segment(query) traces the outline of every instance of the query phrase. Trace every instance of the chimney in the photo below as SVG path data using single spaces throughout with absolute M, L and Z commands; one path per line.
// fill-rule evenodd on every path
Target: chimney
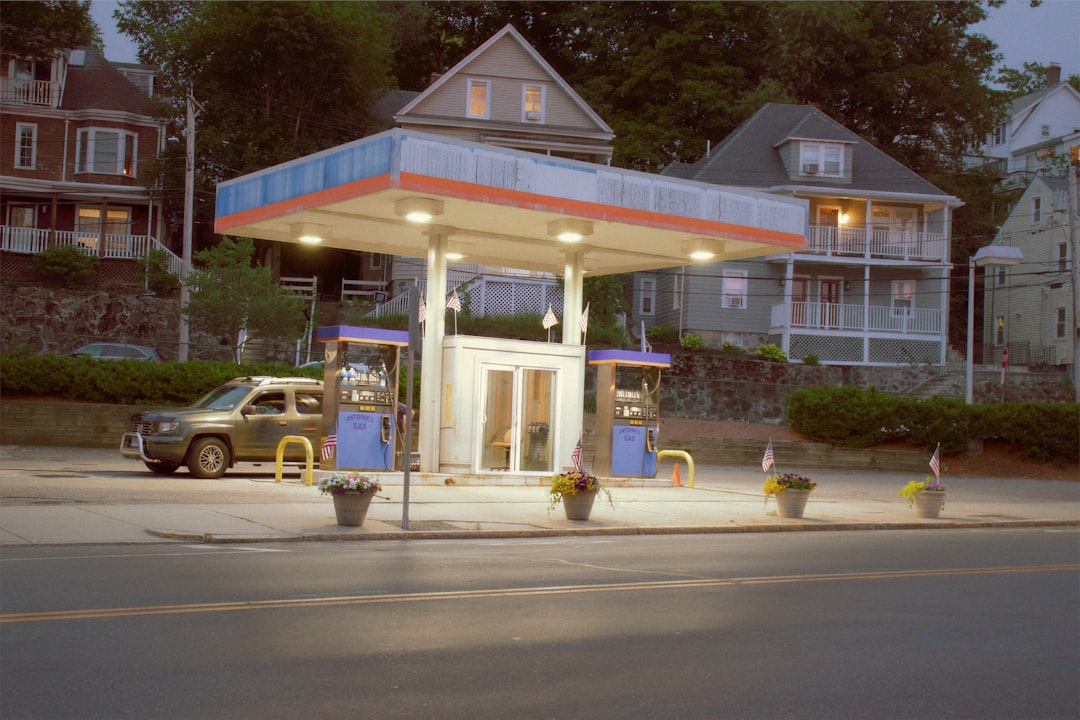
M 1047 69 L 1046 82 L 1046 86 L 1049 88 L 1055 86 L 1061 82 L 1061 67 L 1059 63 L 1055 62 L 1050 62 Z

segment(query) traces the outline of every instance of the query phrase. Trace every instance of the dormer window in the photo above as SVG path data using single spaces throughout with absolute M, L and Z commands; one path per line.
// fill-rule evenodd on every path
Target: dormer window
M 545 89 L 544 85 L 528 84 L 522 85 L 522 121 L 528 123 L 543 123 L 545 114 Z
M 843 146 L 838 144 L 818 143 L 809 143 L 803 142 L 800 147 L 799 175 L 804 176 L 820 176 L 836 178 L 843 176 L 843 161 L 844 153 Z
M 490 119 L 490 80 L 470 79 L 468 81 L 467 116 L 471 118 Z

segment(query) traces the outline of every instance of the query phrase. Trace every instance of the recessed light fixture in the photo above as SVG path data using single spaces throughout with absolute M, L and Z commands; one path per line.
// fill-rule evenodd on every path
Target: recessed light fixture
M 682 242 L 681 251 L 692 260 L 701 262 L 711 260 L 724 249 L 722 241 L 708 238 L 696 238 Z
M 321 243 L 330 236 L 330 229 L 323 225 L 312 223 L 299 223 L 291 226 L 291 233 L 294 239 L 302 243 L 314 245 Z
M 443 211 L 443 203 L 437 199 L 418 197 L 411 197 L 395 201 L 395 214 L 404 217 L 407 221 L 419 224 L 426 224 L 431 222 L 435 216 L 441 215 Z
M 446 259 L 450 261 L 458 261 L 463 259 L 464 255 L 460 252 L 450 251 L 445 254 Z
M 591 222 L 570 218 L 565 218 L 549 222 L 547 227 L 549 235 L 555 237 L 563 242 L 570 243 L 578 242 L 586 236 L 591 235 L 593 231 L 593 226 Z

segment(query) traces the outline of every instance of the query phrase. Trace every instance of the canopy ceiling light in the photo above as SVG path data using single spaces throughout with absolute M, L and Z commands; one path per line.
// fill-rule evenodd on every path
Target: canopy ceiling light
M 443 203 L 437 199 L 417 197 L 411 197 L 395 201 L 395 213 L 403 217 L 410 222 L 421 224 L 430 223 L 434 217 L 443 214 Z
M 458 251 L 448 251 L 445 255 L 446 259 L 450 261 L 458 261 L 464 258 L 464 254 Z
M 697 261 L 705 261 L 710 260 L 723 251 L 723 242 L 718 240 L 707 238 L 697 238 L 683 241 L 681 248 L 682 252 L 687 255 L 690 259 Z
M 320 244 L 330 236 L 330 229 L 326 226 L 313 223 L 300 223 L 291 225 L 291 233 L 294 239 L 302 243 L 309 244 Z
M 555 237 L 563 242 L 570 243 L 578 242 L 593 233 L 593 226 L 591 222 L 570 218 L 565 218 L 548 222 L 548 234 Z

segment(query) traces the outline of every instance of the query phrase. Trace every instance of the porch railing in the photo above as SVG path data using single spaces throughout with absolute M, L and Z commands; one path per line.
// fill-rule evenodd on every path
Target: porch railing
M 0 98 L 3 102 L 17 104 L 56 107 L 58 96 L 57 90 L 59 83 L 51 81 L 6 77 L 0 79 Z
M 86 254 L 114 259 L 140 260 L 153 248 L 165 252 L 167 272 L 180 275 L 181 259 L 152 236 L 109 233 L 102 234 L 77 231 L 55 231 L 0 225 L 0 247 L 3 251 L 24 254 L 37 254 L 49 247 L 49 238 L 51 232 L 54 244 L 61 246 L 74 246 Z
M 789 328 L 914 334 L 940 334 L 943 329 L 941 310 L 934 308 L 901 308 L 886 306 L 869 306 L 849 304 L 794 301 L 790 305 L 790 314 L 786 304 L 773 305 L 771 309 L 771 324 L 773 328 L 791 327 Z
M 807 252 L 831 256 L 930 261 L 940 261 L 944 259 L 947 245 L 944 234 L 903 230 L 857 227 L 841 227 L 817 225 L 809 225 L 807 232 Z

